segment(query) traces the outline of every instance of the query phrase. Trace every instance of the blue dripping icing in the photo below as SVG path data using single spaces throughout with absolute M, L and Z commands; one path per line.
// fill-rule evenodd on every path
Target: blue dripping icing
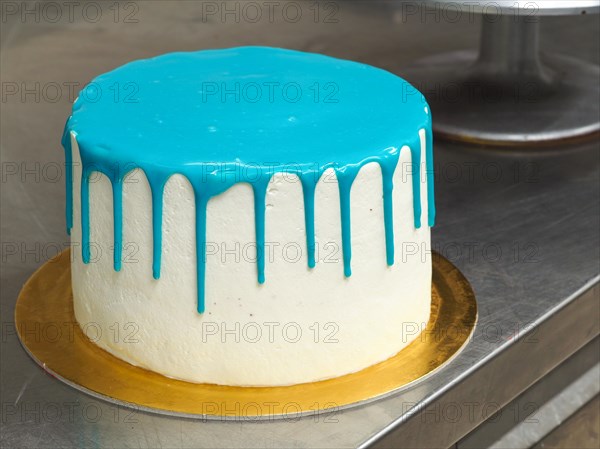
M 436 212 L 434 200 L 434 184 L 433 179 L 434 175 L 433 152 L 433 134 L 431 124 L 431 120 L 425 128 L 426 136 L 426 159 L 427 181 L 428 214 L 428 225 L 432 228 L 435 224 Z M 429 110 L 427 106 L 427 111 Z
M 255 220 L 255 229 L 256 235 L 255 239 L 256 245 L 257 271 L 258 283 L 262 285 L 265 281 L 265 225 L 266 203 L 266 195 L 268 179 L 253 184 Z
M 311 182 L 311 174 L 305 175 L 301 174 L 300 179 L 302 184 L 305 214 L 305 223 L 307 246 L 307 251 L 308 267 L 312 269 L 316 266 L 315 255 L 316 244 L 315 239 L 315 223 L 314 202 L 315 198 L 316 182 Z
M 152 206 L 152 222 L 153 244 L 153 264 L 152 268 L 153 274 L 153 278 L 157 280 L 160 278 L 162 248 L 162 228 L 163 206 L 163 197 L 164 187 L 167 181 L 168 177 L 163 175 L 159 172 L 153 171 L 148 171 L 146 174 L 151 190 Z
M 77 138 L 83 164 L 81 190 L 82 255 L 85 263 L 90 262 L 89 221 L 89 179 L 92 172 L 101 172 L 109 178 L 113 188 L 114 224 L 114 268 L 118 271 L 121 266 L 122 236 L 122 182 L 128 172 L 136 168 L 144 171 L 152 192 L 153 277 L 159 280 L 161 268 L 163 191 L 168 178 L 174 174 L 183 174 L 191 183 L 195 194 L 198 295 L 198 313 L 205 311 L 206 211 L 209 200 L 239 182 L 251 183 L 254 195 L 258 283 L 265 281 L 265 200 L 268 183 L 275 172 L 295 173 L 300 179 L 303 187 L 308 267 L 315 268 L 314 196 L 317 183 L 327 168 L 334 168 L 338 178 L 344 267 L 344 276 L 351 276 L 351 238 L 350 197 L 352 184 L 360 169 L 369 162 L 378 162 L 382 172 L 386 255 L 387 265 L 394 265 L 393 200 L 393 178 L 401 148 L 406 145 L 410 148 L 413 192 L 414 226 L 421 227 L 421 143 L 416 131 L 425 129 L 428 209 L 428 225 L 433 227 L 435 220 L 431 118 L 424 97 L 405 81 L 385 71 L 361 64 L 318 55 L 272 48 L 245 47 L 233 49 L 171 54 L 130 63 L 93 80 L 95 91 L 105 93 L 90 100 L 82 91 L 65 126 L 62 142 L 65 149 L 66 175 L 66 221 L 69 234 L 73 224 L 71 134 Z M 274 99 L 271 90 L 257 101 L 240 101 L 242 90 L 234 86 L 243 82 L 257 86 L 259 81 L 285 86 L 295 84 L 303 93 L 299 99 L 282 96 Z M 120 102 L 111 93 L 116 87 L 123 90 Z M 333 98 L 328 87 L 333 85 L 340 98 Z
M 417 136 L 409 145 L 411 153 L 411 173 L 410 171 L 413 187 L 413 199 L 414 221 L 414 225 L 417 230 L 421 227 L 421 214 L 422 216 L 420 180 L 421 176 L 421 145 L 420 140 Z
M 89 217 L 89 181 L 91 170 L 85 167 L 84 167 L 82 172 L 81 189 L 80 193 L 81 195 L 81 217 L 82 239 L 82 258 L 84 263 L 90 263 L 90 240 Z
M 72 160 L 71 137 L 68 127 L 68 122 L 67 122 L 64 129 L 61 143 L 65 150 L 65 165 L 66 207 L 66 231 L 70 236 L 73 223 L 73 212 L 72 208 L 73 202 L 73 165 Z
M 394 167 L 390 166 L 390 164 L 380 164 L 382 176 L 383 192 L 384 214 L 385 237 L 386 247 L 386 259 L 388 266 L 393 266 L 395 257 L 394 250 L 393 213 L 393 203 L 392 199 Z
M 352 273 L 351 268 L 351 227 L 350 204 L 350 196 L 352 183 L 353 183 L 357 173 L 354 169 L 352 172 L 336 171 L 340 198 L 340 208 L 342 232 L 342 250 L 344 270 L 344 274 L 346 277 L 350 277 Z
M 197 284 L 198 294 L 197 309 L 198 313 L 204 313 L 205 309 L 205 285 L 206 253 L 206 217 L 208 198 L 200 191 L 194 189 L 196 201 L 195 200 L 196 212 L 196 234 L 197 274 Z
M 118 178 L 117 181 L 112 183 L 113 191 L 113 206 L 114 228 L 114 267 L 115 271 L 121 271 L 122 243 L 122 198 L 123 182 L 122 178 Z

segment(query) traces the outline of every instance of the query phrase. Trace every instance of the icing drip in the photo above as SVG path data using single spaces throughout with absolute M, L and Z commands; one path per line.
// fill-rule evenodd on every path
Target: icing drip
M 164 189 L 167 179 L 152 172 L 145 174 L 148 178 L 151 189 L 152 207 L 152 221 L 153 243 L 153 265 L 152 269 L 154 279 L 160 279 L 162 243 L 162 226 L 163 204 L 163 195 Z
M 380 164 L 382 175 L 383 192 L 384 212 L 385 240 L 386 238 L 386 254 L 387 264 L 391 267 L 394 263 L 394 243 L 393 220 L 393 203 L 392 199 L 394 167 L 392 167 L 388 164 Z
M 344 274 L 347 278 L 351 276 L 351 234 L 350 211 L 350 199 L 351 187 L 357 173 L 347 173 L 338 170 L 337 173 L 340 201 L 342 241 L 342 249 L 344 270 Z
M 123 211 L 122 203 L 123 181 L 129 172 L 140 168 L 146 175 L 152 193 L 153 277 L 159 280 L 161 269 L 163 201 L 164 187 L 170 176 L 180 173 L 190 181 L 195 195 L 198 313 L 205 311 L 205 279 L 207 232 L 207 206 L 210 199 L 240 182 L 250 183 L 254 196 L 257 281 L 265 283 L 265 240 L 266 198 L 269 182 L 275 173 L 293 174 L 299 177 L 303 190 L 308 268 L 315 268 L 315 189 L 325 170 L 333 167 L 338 181 L 340 206 L 344 275 L 351 276 L 351 197 L 352 185 L 361 168 L 372 161 L 378 163 L 382 173 L 386 255 L 387 265 L 394 265 L 393 177 L 397 167 L 401 148 L 408 146 L 411 153 L 411 172 L 413 192 L 414 227 L 421 228 L 421 144 L 418 131 L 425 130 L 428 225 L 433 227 L 435 219 L 431 117 L 427 110 L 423 113 L 424 98 L 404 81 L 384 71 L 359 64 L 315 55 L 277 49 L 248 47 L 228 50 L 173 54 L 128 64 L 93 81 L 98 86 L 112 85 L 116 81 L 126 82 L 130 75 L 150 91 L 146 100 L 154 107 L 141 110 L 138 104 L 122 104 L 101 100 L 96 104 L 79 97 L 63 133 L 66 165 L 66 221 L 69 234 L 73 224 L 73 178 L 71 138 L 77 139 L 82 161 L 81 206 L 82 254 L 84 264 L 90 261 L 89 183 L 92 173 L 99 172 L 109 178 L 113 191 L 114 237 L 114 270 L 121 270 Z M 323 72 L 318 80 L 339 80 L 340 89 L 349 88 L 349 104 L 338 107 L 316 103 L 316 93 L 303 102 L 280 102 L 241 106 L 238 101 L 228 110 L 223 99 L 215 105 L 201 105 L 187 98 L 186 89 L 198 88 L 198 80 L 189 80 L 189 75 L 202 70 L 210 72 L 205 79 L 242 79 L 254 70 L 286 80 L 293 74 L 314 70 Z M 154 112 L 157 105 L 174 115 L 174 131 L 191 133 L 170 152 L 169 130 L 161 130 L 155 117 L 141 114 Z M 369 123 L 357 132 L 338 125 L 346 120 L 359 118 Z M 383 92 L 363 95 L 360 84 L 368 81 L 383 88 Z M 245 127 L 237 123 L 254 106 L 257 121 Z M 258 133 L 246 142 L 243 137 L 248 129 L 262 130 L 262 126 L 269 127 L 270 135 L 264 137 Z M 377 99 L 390 92 L 404 96 L 404 101 L 381 103 Z M 307 121 L 306 127 L 283 126 L 274 112 L 282 111 L 288 123 Z M 320 118 L 315 110 L 325 115 L 333 114 L 332 121 L 319 130 Z M 375 116 L 371 119 L 347 113 L 353 107 Z M 293 165 L 267 162 L 278 156 L 295 160 Z M 193 109 L 180 113 L 176 109 L 187 104 L 175 102 L 169 95 L 190 104 Z M 200 123 L 213 123 L 201 137 L 196 135 Z M 223 71 L 225 67 L 240 71 L 238 78 Z M 171 90 L 156 88 L 156 84 L 168 81 Z M 186 82 L 181 84 L 171 73 L 177 70 Z M 127 123 L 136 112 L 142 115 L 137 123 Z M 257 156 L 258 163 L 242 159 L 243 155 Z M 316 138 L 306 137 L 307 129 L 315 129 Z M 326 163 L 315 163 L 321 157 L 327 157 Z M 289 116 L 289 109 L 295 109 L 295 116 Z M 328 129 L 333 122 L 339 129 Z M 100 124 L 115 119 L 103 128 Z M 289 149 L 296 140 L 299 146 Z
M 315 213 L 314 208 L 316 184 L 310 181 L 310 175 L 301 175 L 301 180 L 303 189 L 303 193 L 305 214 L 305 225 L 306 231 L 308 268 L 313 268 L 316 266 L 315 255 L 315 250 L 316 246 L 315 239 Z
M 195 189 L 194 190 L 196 201 L 195 200 L 196 212 L 196 247 L 197 261 L 196 265 L 197 269 L 197 284 L 198 294 L 197 309 L 199 313 L 203 313 L 205 309 L 205 279 L 206 257 L 206 215 L 208 200 L 208 198 L 200 192 Z
M 84 263 L 90 263 L 89 219 L 89 184 L 90 170 L 84 166 L 83 168 L 81 186 L 81 217 L 82 239 L 82 258 Z M 70 147 L 68 151 L 71 151 Z
M 434 174 L 433 153 L 433 133 L 430 121 L 428 125 L 425 129 L 426 137 L 426 163 L 428 210 L 428 225 L 432 228 L 435 224 L 436 212 L 434 198 L 434 183 L 433 178 Z
M 254 200 L 255 222 L 256 235 L 255 239 L 256 245 L 256 253 L 258 277 L 258 282 L 262 285 L 265 281 L 265 228 L 266 200 L 267 182 L 263 181 L 258 183 L 253 183 Z
M 114 267 L 115 271 L 121 271 L 122 239 L 122 196 L 123 182 L 121 177 L 114 182 L 112 183 L 113 193 L 113 206 L 114 228 Z

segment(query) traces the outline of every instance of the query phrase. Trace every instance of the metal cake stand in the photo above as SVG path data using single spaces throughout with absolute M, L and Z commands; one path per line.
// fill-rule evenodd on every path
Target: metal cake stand
M 489 1 L 474 2 L 468 1 L 426 0 L 420 4 L 427 12 L 449 20 L 460 13 L 481 14 L 482 27 L 479 52 L 461 51 L 442 54 L 420 60 L 403 72 L 404 76 L 425 94 L 435 116 L 434 129 L 438 136 L 452 140 L 500 145 L 525 145 L 550 143 L 596 134 L 600 129 L 599 85 L 600 67 L 572 57 L 552 53 L 542 54 L 539 47 L 540 35 L 540 16 L 596 14 L 600 11 L 600 2 L 587 0 Z

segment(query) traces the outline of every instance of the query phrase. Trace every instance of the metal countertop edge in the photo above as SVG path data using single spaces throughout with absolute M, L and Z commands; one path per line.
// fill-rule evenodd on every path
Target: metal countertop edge
M 466 404 L 475 403 L 480 398 L 479 406 L 494 402 L 504 406 L 553 369 L 600 334 L 600 326 L 593 311 L 600 293 L 600 274 L 592 279 L 566 299 L 534 321 L 526 332 L 485 357 L 433 394 L 359 445 L 358 449 L 385 448 L 447 448 L 466 435 L 485 420 L 481 414 L 469 422 L 468 417 L 463 415 L 457 422 L 446 422 L 438 416 L 437 422 L 428 422 L 425 418 L 428 412 L 432 415 L 431 408 L 443 402 L 452 402 Z M 515 370 L 514 379 L 501 375 L 493 375 L 508 366 L 522 366 L 528 363 L 531 369 Z M 522 347 L 532 343 L 525 340 L 534 333 L 538 347 L 536 351 L 527 351 Z M 449 424 L 455 434 L 451 442 L 443 438 L 449 431 L 440 431 Z M 511 391 L 497 398 L 502 386 L 511 388 Z M 487 394 L 477 397 L 472 391 L 483 388 Z M 563 338 L 565 327 L 571 332 L 570 339 Z

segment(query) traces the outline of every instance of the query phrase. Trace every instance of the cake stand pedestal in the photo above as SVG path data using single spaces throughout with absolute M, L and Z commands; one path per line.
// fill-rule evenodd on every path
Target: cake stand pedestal
M 577 139 L 596 134 L 600 131 L 600 106 L 598 100 L 600 93 L 600 68 L 584 61 L 556 54 L 541 54 L 539 48 L 539 16 L 596 13 L 600 11 L 599 1 L 563 0 L 529 2 L 457 2 L 471 12 L 482 14 L 482 32 L 479 52 L 461 51 L 438 55 L 421 60 L 402 72 L 403 76 L 424 93 L 432 109 L 434 132 L 444 139 L 491 145 L 525 145 L 554 143 L 558 141 Z M 450 7 L 447 1 L 426 0 L 424 7 L 431 3 L 440 8 Z

